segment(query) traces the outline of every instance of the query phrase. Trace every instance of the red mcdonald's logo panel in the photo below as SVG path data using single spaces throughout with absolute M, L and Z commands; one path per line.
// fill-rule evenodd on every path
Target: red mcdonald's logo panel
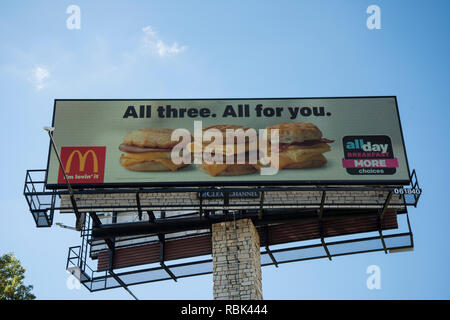
M 104 181 L 105 158 L 106 154 L 106 146 L 98 146 L 94 147 L 61 147 L 61 160 L 67 175 L 69 183 L 77 184 L 90 183 L 103 183 Z M 62 170 L 59 167 L 58 180 L 58 184 L 66 184 Z

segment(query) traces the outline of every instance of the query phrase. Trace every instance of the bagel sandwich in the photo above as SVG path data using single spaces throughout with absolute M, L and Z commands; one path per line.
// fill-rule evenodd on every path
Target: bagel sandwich
M 222 143 L 216 143 L 214 139 L 209 140 L 204 138 L 200 145 L 196 149 L 192 143 L 190 152 L 201 151 L 201 153 L 195 153 L 194 158 L 201 158 L 201 164 L 196 165 L 199 169 L 209 174 L 214 177 L 219 176 L 234 176 L 251 174 L 260 171 L 260 166 L 257 162 L 257 135 L 251 136 L 244 135 L 246 131 L 251 128 L 238 125 L 215 125 L 207 127 L 203 129 L 203 136 L 207 130 L 216 130 L 218 134 L 222 134 Z M 205 154 L 211 152 L 212 159 L 207 160 Z M 254 152 L 255 158 L 251 160 L 250 152 Z M 227 140 L 231 141 L 232 138 L 233 143 L 227 145 Z M 241 134 L 242 133 L 242 138 L 238 138 Z M 219 159 L 221 161 L 212 161 Z
M 268 136 L 270 143 L 271 130 L 278 129 L 279 137 L 279 142 L 277 146 L 270 144 L 267 152 L 274 152 L 278 154 L 278 165 L 271 163 L 271 167 L 277 167 L 278 170 L 287 169 L 301 169 L 323 167 L 328 161 L 322 154 L 331 150 L 329 144 L 335 141 L 323 138 L 321 130 L 314 124 L 306 122 L 291 122 L 289 123 L 282 123 L 266 127 Z
M 145 128 L 143 129 L 137 129 L 127 133 L 122 144 L 119 146 L 119 150 L 123 152 L 120 158 L 120 164 L 128 170 L 133 171 L 153 172 L 168 171 L 176 171 L 188 165 L 183 163 L 179 164 L 175 164 L 172 160 L 171 155 L 172 149 L 180 142 L 171 140 L 173 129 L 163 128 Z

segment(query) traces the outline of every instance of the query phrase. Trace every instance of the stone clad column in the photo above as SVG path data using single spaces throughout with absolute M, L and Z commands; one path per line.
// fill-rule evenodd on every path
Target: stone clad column
M 231 221 L 213 224 L 212 229 L 212 245 L 214 300 L 262 300 L 262 284 L 260 258 L 260 243 L 259 236 L 255 227 L 250 219 L 239 219 L 241 220 Z

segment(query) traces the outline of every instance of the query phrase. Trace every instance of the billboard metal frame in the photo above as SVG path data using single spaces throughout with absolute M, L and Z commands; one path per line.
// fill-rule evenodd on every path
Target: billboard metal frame
M 89 220 L 82 232 L 82 242 L 80 246 L 69 247 L 66 265 L 67 271 L 76 266 L 80 271 L 80 282 L 91 292 L 101 291 L 121 287 L 130 292 L 128 287 L 134 285 L 169 280 L 177 281 L 179 279 L 187 277 L 210 274 L 212 273 L 212 259 L 205 256 L 196 257 L 195 261 L 176 263 L 168 263 L 164 259 L 164 254 L 160 255 L 159 267 L 154 264 L 127 267 L 125 271 L 118 271 L 112 267 L 107 270 L 98 271 L 89 266 L 87 259 L 89 250 L 92 243 L 92 229 L 93 223 Z M 271 250 L 267 244 L 261 251 L 261 266 L 273 266 L 278 267 L 280 264 L 326 258 L 330 260 L 335 257 L 356 254 L 376 252 L 392 253 L 398 251 L 411 250 L 414 246 L 413 235 L 408 215 L 406 212 L 406 230 L 392 234 L 382 235 L 382 229 L 378 229 L 379 235 L 373 236 L 366 235 L 353 239 L 327 241 L 322 237 L 319 243 L 306 245 L 301 245 L 295 242 L 293 246 Z M 114 248 L 111 248 L 110 266 L 112 266 L 111 262 L 114 257 Z M 164 252 L 164 239 L 159 239 L 162 251 Z
M 320 186 L 286 187 L 268 186 L 255 189 L 260 193 L 261 206 L 252 213 L 254 221 L 265 218 L 264 191 L 320 191 L 322 195 L 314 210 L 304 216 L 308 219 L 315 219 L 321 225 L 323 220 L 334 210 L 325 210 L 325 196 L 328 191 L 383 191 L 388 193 L 383 204 L 377 203 L 377 209 L 371 211 L 365 208 L 349 212 L 356 217 L 366 212 L 378 216 L 378 235 L 337 241 L 327 241 L 322 228 L 318 240 L 318 244 L 298 246 L 298 242 L 291 243 L 296 245 L 287 248 L 273 249 L 267 243 L 261 252 L 262 266 L 277 265 L 284 263 L 323 258 L 333 259 L 333 257 L 360 253 L 383 251 L 384 253 L 412 249 L 414 246 L 407 206 L 417 206 L 421 193 L 413 194 L 408 200 L 404 195 L 402 209 L 397 209 L 397 213 L 403 214 L 407 222 L 407 231 L 393 234 L 383 234 L 382 222 L 384 214 L 390 205 L 390 201 L 395 190 L 395 186 Z M 91 255 L 94 241 L 92 235 L 94 229 L 102 226 L 94 207 L 90 207 L 88 211 L 88 215 L 81 231 L 81 245 L 69 248 L 67 260 L 67 269 L 74 273 L 78 269 L 80 282 L 91 292 L 122 287 L 135 297 L 128 287 L 133 285 L 158 281 L 169 280 L 176 280 L 181 278 L 212 273 L 212 260 L 203 256 L 192 257 L 195 261 L 179 263 L 167 263 L 164 258 L 164 246 L 166 241 L 164 232 L 157 232 L 157 241 L 160 246 L 160 257 L 159 266 L 140 265 L 128 266 L 126 271 L 113 268 L 114 251 L 118 248 L 114 235 L 101 239 L 109 252 L 109 268 L 105 271 L 97 271 L 89 266 L 88 259 Z M 27 170 L 24 188 L 24 194 L 37 227 L 51 227 L 55 210 L 69 210 L 74 208 L 62 208 L 57 200 L 63 195 L 69 195 L 69 190 L 48 190 L 43 179 L 33 180 L 33 175 L 37 174 L 42 177 L 46 174 L 46 170 Z M 170 188 L 82 190 L 74 190 L 75 195 L 94 194 L 130 193 L 136 195 L 136 206 L 118 206 L 118 209 L 130 209 L 142 217 L 142 211 L 147 211 L 150 223 L 156 220 L 147 207 L 140 207 L 139 192 L 162 192 L 173 193 L 191 191 L 199 192 L 218 189 L 200 188 Z M 200 206 L 194 214 L 200 220 L 209 216 L 211 211 Z M 410 177 L 410 189 L 420 190 L 415 169 Z M 243 190 L 243 188 L 222 188 L 221 191 Z M 308 254 L 309 251 L 323 250 L 322 254 Z M 167 218 L 163 215 L 159 220 L 173 220 L 172 216 Z M 245 212 L 237 217 L 246 219 Z M 226 197 L 224 197 L 224 210 L 226 211 Z M 89 208 L 79 207 L 81 211 Z M 237 218 L 235 211 L 232 218 Z
M 197 182 L 158 182 L 136 183 L 115 183 L 83 184 L 70 184 L 75 189 L 90 188 L 123 188 L 146 187 L 158 187 L 199 186 L 203 187 L 220 186 L 238 186 L 242 185 L 251 186 L 284 186 L 307 185 L 409 185 L 409 180 L 391 180 L 387 179 L 364 181 L 357 181 L 349 179 L 350 180 L 313 180 L 291 181 L 271 181 L 237 182 L 233 181 L 225 182 Z M 400 131 L 408 175 L 411 175 L 402 128 L 397 100 L 397 96 L 353 96 L 351 97 L 293 97 L 271 98 L 212 98 L 190 99 L 55 99 L 54 103 L 52 119 L 52 128 L 55 124 L 56 103 L 59 101 L 169 101 L 189 101 L 232 100 L 239 100 L 243 101 L 248 100 L 287 100 L 296 99 L 300 100 L 315 99 L 349 99 L 394 98 L 396 110 Z M 49 148 L 46 171 L 45 181 L 47 189 L 67 189 L 67 184 L 47 184 L 51 150 L 51 142 Z

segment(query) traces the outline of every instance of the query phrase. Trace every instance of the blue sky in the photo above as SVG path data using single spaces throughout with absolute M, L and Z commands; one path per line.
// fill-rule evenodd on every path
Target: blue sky
M 277 268 L 263 267 L 263 291 L 265 299 L 450 299 L 449 251 L 448 247 L 450 218 L 444 205 L 448 197 L 445 180 L 449 178 L 448 164 L 450 131 L 448 127 L 450 92 L 450 36 L 450 1 L 401 1 L 359 0 L 337 1 L 86 1 L 3 1 L 0 5 L 0 86 L 2 99 L 0 125 L 4 150 L 0 163 L 4 173 L 0 191 L 2 209 L 0 215 L 0 253 L 14 251 L 27 270 L 27 282 L 34 285 L 34 292 L 40 299 L 128 299 L 129 295 L 121 289 L 91 294 L 86 290 L 69 290 L 66 286 L 65 264 L 68 246 L 79 245 L 80 239 L 76 232 L 58 228 L 36 229 L 22 194 L 26 169 L 46 167 L 48 139 L 42 127 L 50 124 L 54 98 L 185 98 L 305 97 L 397 95 L 410 167 L 416 169 L 424 192 L 418 208 L 409 210 L 415 239 L 415 252 L 393 254 L 375 253 L 284 265 Z M 212 299 L 212 275 L 179 280 L 135 286 L 132 291 L 142 299 Z M 373 264 L 381 266 L 382 290 L 368 290 L 366 268 Z M 367 6 L 377 4 L 381 10 L 381 30 L 369 30 L 366 26 Z M 68 30 L 66 8 L 73 3 L 81 8 L 81 30 Z M 55 220 L 73 225 L 72 218 L 58 215 Z

